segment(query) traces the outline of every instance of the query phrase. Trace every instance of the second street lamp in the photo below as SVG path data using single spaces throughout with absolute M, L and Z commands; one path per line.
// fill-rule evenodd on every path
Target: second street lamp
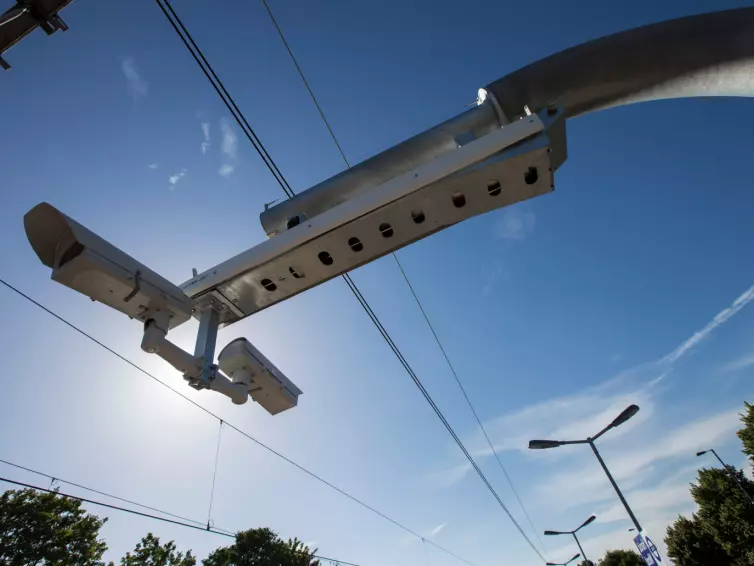
M 566 566 L 581 556 L 580 554 L 575 554 L 571 559 L 566 562 L 560 563 L 556 563 L 548 562 L 547 561 L 546 566 Z
M 728 471 L 731 476 L 740 489 L 751 504 L 754 505 L 754 501 L 735 475 L 734 468 L 730 467 L 722 460 L 714 449 L 710 449 L 696 453 L 697 457 L 698 457 L 710 452 L 714 455 L 726 471 Z
M 544 531 L 544 535 L 557 535 L 568 534 L 572 535 L 576 542 L 585 562 L 590 563 L 584 552 L 581 546 L 576 533 L 581 529 L 586 526 L 593 522 L 596 518 L 596 516 L 592 515 L 578 527 L 572 531 L 554 531 L 548 530 Z
M 642 529 L 637 519 L 609 471 L 596 447 L 594 442 L 609 430 L 618 426 L 624 423 L 634 416 L 639 410 L 638 405 L 631 405 L 622 412 L 606 427 L 592 437 L 582 440 L 559 441 L 557 440 L 530 440 L 528 447 L 531 449 L 548 449 L 570 444 L 589 444 L 599 462 L 616 492 L 619 498 L 630 517 L 637 531 L 642 532 Z

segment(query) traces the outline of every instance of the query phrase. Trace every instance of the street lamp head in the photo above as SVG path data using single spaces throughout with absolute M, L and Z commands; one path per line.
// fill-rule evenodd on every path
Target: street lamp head
M 576 553 L 566 564 L 567 564 L 579 558 L 581 555 L 580 553 Z
M 583 523 L 575 530 L 577 531 L 586 526 L 590 524 L 597 519 L 595 515 L 592 515 Z
M 639 410 L 638 406 L 633 404 L 628 407 L 619 415 L 614 419 L 610 425 L 610 428 L 614 428 L 624 423 L 634 416 Z
M 566 534 L 566 533 L 561 532 L 557 531 L 547 530 L 545 532 L 544 530 L 544 535 L 549 536 L 555 535 Z
M 709 451 L 707 450 L 699 452 L 696 453 L 697 458 L 698 457 L 703 455 L 707 453 Z
M 628 531 L 628 532 L 632 532 L 636 530 L 636 529 L 632 527 L 633 528 L 629 528 Z
M 528 447 L 530 449 L 545 449 L 557 447 L 561 446 L 563 443 L 562 441 L 544 440 L 530 440 Z

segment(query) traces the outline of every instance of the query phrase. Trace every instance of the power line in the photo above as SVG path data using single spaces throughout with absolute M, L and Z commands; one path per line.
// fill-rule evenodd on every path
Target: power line
M 44 492 L 55 494 L 63 497 L 80 501 L 135 515 L 197 530 L 208 532 L 219 535 L 234 538 L 235 535 L 207 528 L 186 522 L 170 519 L 156 515 L 145 513 L 131 509 L 110 504 L 99 501 L 72 495 L 10 479 L 4 477 L 0 477 L 0 481 L 19 486 Z
M 285 193 L 290 197 L 295 194 L 248 122 L 194 40 L 172 7 L 169 0 L 155 0 L 157 4 L 169 22 L 171 26 L 179 37 L 236 121 L 241 129 Z
M 547 551 L 544 544 L 525 507 L 507 471 L 500 458 L 498 453 L 490 439 L 487 432 L 480 419 L 441 341 L 407 275 L 397 256 L 393 254 L 394 259 L 414 298 L 422 314 L 456 381 L 484 436 L 523 512 L 529 524 L 543 549 Z
M 45 488 L 6 478 L 0 476 L 0 481 L 25 488 L 48 493 L 58 496 L 91 504 L 101 506 L 106 508 L 172 524 L 230 538 L 236 538 L 235 534 L 229 531 L 212 528 L 207 528 L 184 522 L 167 519 L 159 516 L 141 512 L 99 501 L 63 493 L 57 490 Z M 178 516 L 167 512 L 155 509 L 151 507 L 119 498 L 115 496 L 76 484 L 59 480 L 76 486 L 109 497 L 122 500 L 141 507 L 154 510 L 163 514 L 175 517 Z M 358 566 L 360 565 L 336 559 L 314 554 L 314 558 L 345 566 Z M 46 474 L 8 462 L 2 461 L 3 463 L 47 477 Z M 189 519 L 186 521 L 197 522 Z
M 219 461 L 221 442 L 222 438 L 223 420 L 220 420 L 219 425 L 217 444 L 212 482 L 208 513 L 207 528 L 209 528 L 212 521 L 211 517 L 212 515 L 212 508 L 214 499 L 215 485 Z
M 167 512 L 156 508 L 141 504 L 137 502 L 102 491 L 92 488 L 55 476 L 4 460 L 0 459 L 0 463 L 37 475 L 51 479 L 51 485 L 55 482 L 64 483 L 68 485 L 107 497 L 142 508 L 178 519 L 182 521 L 193 523 L 203 528 L 203 523 L 183 516 Z
M 546 552 L 546 549 L 509 475 L 491 441 L 488 434 L 463 386 L 459 377 L 437 333 L 434 328 L 397 255 L 394 251 L 392 255 L 437 344 L 481 430 L 522 510 L 539 543 Z M 290 46 L 266 0 L 260 0 L 264 6 L 301 79 L 344 162 L 349 170 L 351 166 L 328 120 L 306 78 Z
M 198 403 L 111 348 L 29 296 L 0 278 L 0 283 L 69 327 L 115 356 L 132 367 L 210 416 L 224 423 L 226 427 L 230 428 L 255 444 L 288 463 L 314 479 L 346 497 L 355 503 L 386 520 L 408 533 L 421 540 L 421 535 L 330 482 L 267 445 Z M 426 542 L 452 557 L 471 566 L 476 565 L 443 547 L 431 541 Z
M 322 109 L 320 106 L 293 53 L 266 0 L 261 0 L 285 47 L 298 73 L 318 111 L 320 116 L 324 123 L 334 143 L 348 168 L 351 167 L 349 162 Z
M 156 0 L 163 13 L 168 19 L 171 25 L 203 72 L 234 117 L 242 129 L 247 128 L 244 132 L 266 164 L 286 195 L 290 198 L 295 194 L 253 130 L 192 37 L 168 0 Z M 406 360 L 405 359 L 347 272 L 342 277 L 395 354 L 436 414 L 501 507 L 535 553 L 545 562 L 544 557 L 531 541 L 476 463 Z M 289 54 L 293 57 L 292 51 L 288 48 Z M 323 117 L 325 116 L 317 104 Z M 272 14 L 268 7 L 268 14 Z M 331 135 L 335 136 L 330 128 Z M 297 66 L 302 76 L 301 69 Z

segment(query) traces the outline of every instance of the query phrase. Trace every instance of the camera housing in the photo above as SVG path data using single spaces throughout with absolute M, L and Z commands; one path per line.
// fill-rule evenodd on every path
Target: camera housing
M 232 379 L 233 383 L 245 387 L 251 397 L 272 415 L 297 406 L 298 397 L 303 392 L 294 384 L 271 362 L 245 338 L 239 338 L 227 344 L 217 357 L 220 370 Z
M 133 318 L 144 320 L 144 312 L 166 312 L 170 329 L 187 321 L 192 316 L 192 300 L 177 286 L 59 211 L 48 203 L 41 203 L 29 211 L 24 217 L 24 225 L 29 242 L 42 263 L 52 269 L 52 279 L 97 301 L 101 302 Z

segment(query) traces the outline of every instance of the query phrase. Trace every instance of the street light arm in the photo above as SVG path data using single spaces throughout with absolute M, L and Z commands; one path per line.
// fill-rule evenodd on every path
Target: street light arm
M 749 74 L 754 64 L 754 43 L 751 39 L 754 28 L 754 9 L 746 8 L 691 16 L 636 28 L 581 44 L 526 66 L 485 87 L 495 98 L 503 114 L 512 120 L 523 114 L 525 105 L 534 113 L 553 102 L 563 107 L 568 118 L 605 108 L 641 101 L 694 96 L 753 96 L 754 90 Z
M 590 524 L 595 520 L 596 520 L 596 516 L 592 514 L 589 518 L 576 529 L 575 529 L 574 533 L 577 532 L 584 527 Z

